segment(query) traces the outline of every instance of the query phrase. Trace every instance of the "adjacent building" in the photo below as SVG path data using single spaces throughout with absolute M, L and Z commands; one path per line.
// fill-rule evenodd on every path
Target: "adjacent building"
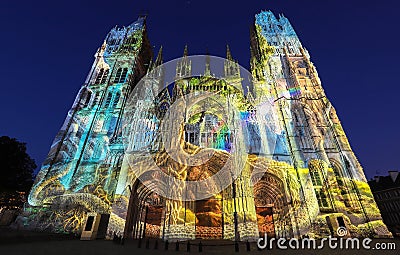
M 370 186 L 374 196 L 376 202 L 381 212 L 382 217 L 384 222 L 390 231 L 395 235 L 400 236 L 400 182 L 399 171 L 389 171 L 389 176 L 376 176 L 368 182 Z

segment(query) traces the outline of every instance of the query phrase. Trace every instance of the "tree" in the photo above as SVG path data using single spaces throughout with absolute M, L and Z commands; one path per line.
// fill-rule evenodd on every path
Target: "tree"
M 18 191 L 19 192 L 28 192 L 33 184 L 33 172 L 37 166 L 32 158 L 27 154 L 26 149 L 26 143 L 19 142 L 17 139 L 6 136 L 2 136 L 0 139 L 0 192 L 3 193 L 3 192 L 10 193 Z

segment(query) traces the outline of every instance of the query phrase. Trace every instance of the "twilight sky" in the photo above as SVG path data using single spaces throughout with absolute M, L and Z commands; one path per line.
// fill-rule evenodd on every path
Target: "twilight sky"
M 389 170 L 400 170 L 400 131 L 399 105 L 400 84 L 398 80 L 400 52 L 399 47 L 400 35 L 398 15 L 400 4 L 397 0 L 333 0 L 316 1 L 310 0 L 219 1 L 215 0 L 144 0 L 140 1 L 118 0 L 107 1 L 59 0 L 1 0 L 0 7 L 1 38 L 0 43 L 1 53 L 0 136 L 9 135 L 27 143 L 29 153 L 40 166 L 44 158 L 94 60 L 93 56 L 110 29 L 116 25 L 129 25 L 141 13 L 148 13 L 147 25 L 150 42 L 155 46 L 155 53 L 163 45 L 165 61 L 182 56 L 185 43 L 189 48 L 189 54 L 204 54 L 207 48 L 211 55 L 225 57 L 226 43 L 230 45 L 233 56 L 244 67 L 249 68 L 249 29 L 255 14 L 261 10 L 271 10 L 276 14 L 283 13 L 291 22 L 304 46 L 308 49 L 320 75 L 326 94 L 336 108 L 353 149 L 370 179 L 375 173 L 384 174 Z

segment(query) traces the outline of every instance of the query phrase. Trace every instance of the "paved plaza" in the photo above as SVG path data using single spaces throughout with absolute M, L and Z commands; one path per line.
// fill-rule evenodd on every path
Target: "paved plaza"
M 395 255 L 400 254 L 400 239 L 380 239 L 374 240 L 371 244 L 372 248 L 376 242 L 387 243 L 396 243 L 396 250 L 341 250 L 339 249 L 333 250 L 326 247 L 322 250 L 280 250 L 275 247 L 271 250 L 258 250 L 256 243 L 250 243 L 250 251 L 247 251 L 247 243 L 238 243 L 239 252 L 235 252 L 235 246 L 234 242 L 224 241 L 202 241 L 202 252 L 199 251 L 199 246 L 200 240 L 195 240 L 190 242 L 190 252 L 187 251 L 187 242 L 180 242 L 178 252 L 177 247 L 175 242 L 170 242 L 168 246 L 168 250 L 165 250 L 165 243 L 160 240 L 150 240 L 148 241 L 143 239 L 139 249 L 139 240 L 128 240 L 122 245 L 112 241 L 99 240 L 91 241 L 80 241 L 79 238 L 73 236 L 44 233 L 11 230 L 7 228 L 0 228 L 0 254 L 25 255 L 36 254 L 45 255 L 49 255 L 53 254 L 60 255 L 64 254 L 69 255 L 93 254 L 106 255 L 133 254 L 137 255 L 144 254 L 148 255 L 155 254 L 218 254 L 222 255 L 235 254 L 279 254 L 298 255 L 296 254 L 319 255 L 329 254 L 336 255 L 360 255 L 364 254 Z

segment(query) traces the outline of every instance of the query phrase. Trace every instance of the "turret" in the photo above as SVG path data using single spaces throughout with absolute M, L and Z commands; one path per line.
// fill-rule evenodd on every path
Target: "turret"
M 233 58 L 230 50 L 229 45 L 227 45 L 226 54 L 226 59 L 224 65 L 224 71 L 225 77 L 238 77 L 240 76 L 240 72 L 238 63 Z
M 176 76 L 177 78 L 182 77 L 187 77 L 191 75 L 191 61 L 187 58 L 188 54 L 188 47 L 186 44 L 185 46 L 182 60 L 178 61 L 177 67 L 176 70 Z
M 206 60 L 205 67 L 205 71 L 204 76 L 211 76 L 210 61 L 210 56 L 208 52 L 208 51 L 207 49 Z
M 161 45 L 156 59 L 155 62 L 154 66 L 156 67 L 162 64 L 163 62 L 162 50 L 163 50 L 162 46 Z

